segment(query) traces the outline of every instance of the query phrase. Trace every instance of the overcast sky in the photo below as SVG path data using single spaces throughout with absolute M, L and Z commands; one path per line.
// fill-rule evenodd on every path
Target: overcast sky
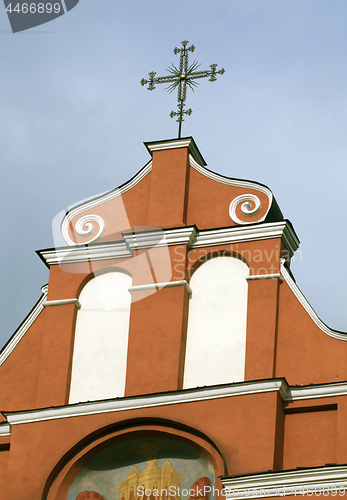
M 300 251 L 292 266 L 298 285 L 323 321 L 333 328 L 347 332 L 346 301 L 346 270 L 347 92 L 347 1 L 343 0 L 82 0 L 67 15 L 28 31 L 12 34 L 4 7 L 0 8 L 0 52 L 1 90 L 0 94 L 1 208 L 1 346 L 7 341 L 41 295 L 40 287 L 48 281 L 48 271 L 34 251 L 53 246 L 52 219 L 62 210 L 84 198 L 109 190 L 125 182 L 146 164 L 150 158 L 142 142 L 175 138 L 178 124 L 168 115 L 176 106 L 175 94 L 167 94 L 161 85 L 151 93 L 139 84 L 152 69 L 162 76 L 169 64 L 178 62 L 173 50 L 184 38 L 197 47 L 194 56 L 205 70 L 214 62 L 227 71 L 214 84 L 202 79 L 197 92 L 188 94 L 187 107 L 193 107 L 193 114 L 183 123 L 182 136 L 193 136 L 210 169 L 226 176 L 258 181 L 270 187 L 285 217 L 291 220 L 301 242 Z

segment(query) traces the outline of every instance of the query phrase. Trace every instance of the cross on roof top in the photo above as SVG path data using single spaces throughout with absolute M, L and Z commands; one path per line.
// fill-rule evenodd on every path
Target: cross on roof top
M 167 83 L 171 84 L 166 89 L 170 93 L 177 88 L 178 112 L 173 111 L 169 114 L 171 118 L 177 116 L 177 121 L 179 124 L 178 137 L 181 138 L 181 125 L 184 120 L 183 115 L 191 115 L 193 109 L 184 110 L 185 106 L 187 86 L 194 91 L 198 84 L 195 80 L 200 78 L 209 77 L 209 81 L 214 82 L 218 73 L 222 75 L 225 71 L 223 67 L 220 71 L 216 71 L 217 64 L 210 65 L 211 70 L 201 71 L 196 71 L 200 64 L 195 60 L 190 66 L 188 60 L 189 52 L 196 50 L 194 45 L 187 47 L 189 41 L 185 40 L 182 43 L 182 48 L 175 47 L 174 52 L 176 55 L 180 53 L 180 60 L 178 68 L 172 64 L 167 70 L 171 75 L 160 77 L 156 77 L 156 72 L 150 72 L 148 80 L 143 78 L 140 82 L 142 86 L 148 85 L 147 90 L 154 90 L 156 85 L 162 83 Z

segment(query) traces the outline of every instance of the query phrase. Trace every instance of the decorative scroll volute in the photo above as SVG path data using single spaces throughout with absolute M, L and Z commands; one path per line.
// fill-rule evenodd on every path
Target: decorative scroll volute
M 100 237 L 104 234 L 106 227 L 105 221 L 99 215 L 91 214 L 87 214 L 74 221 L 74 225 L 70 224 L 69 231 L 65 236 L 66 242 L 70 245 L 85 243 L 85 244 L 97 241 Z
M 229 214 L 232 221 L 236 224 L 248 224 L 252 223 L 261 222 L 265 219 L 268 210 L 268 206 L 264 207 L 262 202 L 258 196 L 251 193 L 247 193 L 236 197 L 231 201 L 229 208 Z

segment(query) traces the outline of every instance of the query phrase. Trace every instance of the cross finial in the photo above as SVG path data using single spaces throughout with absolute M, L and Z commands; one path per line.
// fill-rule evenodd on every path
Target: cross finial
M 191 115 L 192 109 L 185 109 L 185 105 L 187 90 L 187 86 L 193 91 L 198 84 L 195 80 L 200 78 L 209 77 L 209 82 L 214 82 L 217 78 L 217 73 L 222 75 L 225 71 L 223 68 L 217 72 L 217 64 L 210 65 L 211 70 L 201 71 L 196 71 L 200 64 L 196 61 L 189 65 L 188 57 L 190 52 L 194 52 L 196 46 L 192 45 L 188 47 L 189 42 L 185 40 L 181 42 L 182 48 L 175 47 L 174 52 L 175 55 L 180 54 L 179 68 L 171 64 L 167 70 L 171 75 L 160 77 L 156 77 L 156 72 L 149 72 L 149 79 L 142 79 L 140 83 L 143 87 L 148 84 L 147 90 L 154 90 L 156 85 L 162 83 L 170 83 L 166 90 L 170 93 L 177 88 L 178 111 L 171 111 L 170 118 L 177 116 L 177 122 L 179 123 L 178 138 L 181 138 L 181 125 L 184 120 L 183 115 Z

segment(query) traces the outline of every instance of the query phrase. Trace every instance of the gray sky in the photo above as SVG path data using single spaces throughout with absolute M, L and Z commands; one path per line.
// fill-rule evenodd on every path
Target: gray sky
M 194 94 L 188 93 L 187 107 L 193 107 L 193 114 L 183 123 L 182 136 L 193 136 L 210 169 L 223 175 L 259 181 L 271 188 L 286 218 L 291 220 L 301 241 L 300 251 L 292 267 L 299 286 L 322 320 L 333 328 L 347 331 L 345 283 L 347 276 L 344 260 L 347 244 L 346 226 L 347 126 L 347 0 L 118 0 L 80 0 L 79 4 L 67 14 L 51 22 L 28 31 L 12 34 L 5 10 L 0 8 L 0 51 L 1 90 L 0 94 L 1 208 L 2 242 L 1 317 L 0 344 L 4 345 L 40 296 L 40 287 L 48 281 L 48 271 L 34 251 L 53 246 L 51 223 L 56 214 L 75 202 L 118 186 L 133 176 L 150 159 L 143 142 L 177 137 L 177 123 L 168 115 L 176 106 L 176 96 L 167 94 L 161 85 L 151 93 L 138 83 L 152 70 L 163 76 L 167 67 L 178 60 L 172 49 L 186 38 L 197 47 L 193 55 L 205 69 L 214 62 L 227 71 L 213 84 L 204 79 Z

